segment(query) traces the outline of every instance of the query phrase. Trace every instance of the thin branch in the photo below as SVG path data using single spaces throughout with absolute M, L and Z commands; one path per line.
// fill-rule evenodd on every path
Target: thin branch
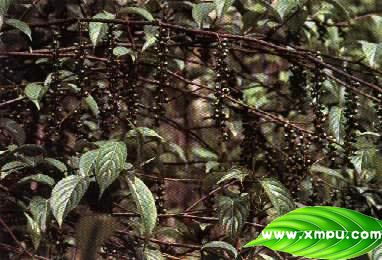
M 28 251 L 28 250 L 24 248 L 23 244 L 19 241 L 15 235 L 9 227 L 0 216 L 0 223 L 6 230 L 9 234 L 19 247 L 21 250 L 22 248 L 22 252 L 25 252 L 28 256 L 32 258 L 34 257 L 33 254 Z
M 0 107 L 6 106 L 11 104 L 16 103 L 25 99 L 25 97 L 21 97 L 23 96 L 19 97 L 18 97 L 14 99 L 8 100 L 4 102 L 0 103 Z

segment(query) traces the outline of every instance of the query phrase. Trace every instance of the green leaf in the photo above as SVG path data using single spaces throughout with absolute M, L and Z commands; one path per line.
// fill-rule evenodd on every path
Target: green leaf
M 64 219 L 68 213 L 76 207 L 85 193 L 89 185 L 89 180 L 85 177 L 80 176 L 76 175 L 71 175 L 64 178 L 57 183 L 53 189 L 50 201 L 51 210 L 59 225 L 61 227 Z
M 154 18 L 151 13 L 146 10 L 147 9 L 136 7 L 124 7 L 126 8 L 122 8 L 119 12 L 121 14 L 127 13 L 132 14 L 137 14 L 141 16 L 147 20 L 151 22 L 154 21 Z
M 142 137 L 147 137 L 160 140 L 161 141 L 165 140 L 154 130 L 150 128 L 144 127 L 136 127 L 128 132 L 126 135 L 127 138 L 133 137 L 137 137 L 139 133 Z
M 4 16 L 7 12 L 9 7 L 14 1 L 15 0 L 1 0 L 0 3 L 0 16 Z
M 317 164 L 313 164 L 310 169 L 311 172 L 316 172 L 326 174 L 326 175 L 340 179 L 344 181 L 348 181 L 341 175 L 341 173 L 333 169 L 328 168 L 324 166 Z
M 79 172 L 82 177 L 91 176 L 93 171 L 94 171 L 95 167 L 96 160 L 98 156 L 98 150 L 93 150 L 87 152 L 80 157 L 79 168 Z
M 91 40 L 94 47 L 104 38 L 107 33 L 108 29 L 108 25 L 107 23 L 97 22 L 90 22 L 89 25 L 89 35 Z M 104 11 L 101 13 L 99 13 L 92 17 L 94 19 L 114 19 L 116 15 Z
M 242 183 L 243 183 L 244 180 L 249 173 L 245 169 L 239 168 L 232 168 L 216 183 L 219 184 L 220 184 L 224 182 L 236 179 Z
M 377 148 L 374 143 L 373 143 L 369 140 L 366 138 L 359 138 L 356 144 L 355 145 L 356 151 L 355 151 L 353 156 L 351 156 L 351 161 L 354 166 L 355 170 L 359 173 L 361 173 L 365 170 L 372 170 L 376 168 L 378 159 L 377 156 Z
M 4 22 L 7 24 L 19 30 L 24 33 L 24 34 L 28 36 L 28 37 L 32 42 L 31 30 L 29 26 L 29 25 L 22 21 L 15 19 L 8 19 Z
M 49 62 L 49 59 L 47 58 L 40 58 L 36 60 L 35 63 L 36 64 L 45 64 Z
M 158 32 L 158 27 L 156 26 L 147 25 L 143 27 L 145 28 L 144 29 L 145 39 L 146 40 L 142 48 L 142 52 L 144 51 L 155 44 L 157 40 L 156 34 L 157 36 Z
M 382 44 L 378 43 L 373 43 L 365 41 L 359 41 L 362 47 L 362 50 L 366 58 L 369 65 L 373 67 L 376 67 L 380 58 L 382 46 Z
M 25 213 L 24 214 L 27 219 L 27 229 L 29 234 L 30 234 L 33 245 L 35 249 L 36 250 L 37 250 L 40 244 L 42 236 L 41 231 L 39 225 L 29 214 Z
M 285 215 L 280 217 L 273 221 L 265 228 L 257 239 L 246 244 L 245 247 L 257 246 L 262 245 L 274 250 L 285 252 L 297 256 L 301 256 L 309 258 L 328 259 L 347 259 L 362 255 L 376 247 L 382 242 L 382 238 L 378 239 L 362 239 L 360 235 L 358 239 L 352 238 L 350 232 L 354 231 L 361 232 L 382 231 L 382 223 L 378 220 L 355 211 L 347 209 L 324 206 L 317 206 L 315 207 L 309 207 L 299 208 L 290 212 Z M 316 236 L 311 238 L 305 238 L 303 231 L 318 231 L 331 232 L 337 231 L 344 234 L 343 239 L 340 234 L 339 237 L 320 239 Z M 300 232 L 295 238 L 287 237 L 275 239 L 273 235 L 271 239 L 267 239 L 263 236 L 264 232 L 284 232 L 286 231 L 295 231 Z
M 35 104 L 38 109 L 40 109 L 40 101 L 45 94 L 47 90 L 47 88 L 39 84 L 35 83 L 29 83 L 26 87 L 24 91 L 25 94 L 27 98 L 28 98 Z
M 208 161 L 205 166 L 206 167 L 205 172 L 208 173 L 210 172 L 214 169 L 218 168 L 220 165 L 220 163 L 215 161 Z
M 234 238 L 238 236 L 248 216 L 249 212 L 249 197 L 247 193 L 244 193 L 237 197 L 234 198 L 226 196 L 220 196 L 218 200 L 218 210 L 219 222 L 222 227 L 226 233 L 230 238 Z
M 97 117 L 99 116 L 99 111 L 100 113 L 98 105 L 96 101 L 92 95 L 88 95 L 85 99 L 85 102 L 87 106 L 93 114 L 93 115 Z
M 269 102 L 269 100 L 267 97 L 267 90 L 263 87 L 249 87 L 243 91 L 244 93 L 244 99 L 247 104 L 254 107 L 259 108 Z
M 40 145 L 32 144 L 24 144 L 19 146 L 12 151 L 15 153 L 20 153 L 24 155 L 30 154 L 31 155 L 42 155 L 46 154 L 46 150 Z
M 193 7 L 192 12 L 192 16 L 194 20 L 198 25 L 200 27 L 202 27 L 204 20 L 206 20 L 208 18 L 208 14 L 215 10 L 215 4 L 211 3 L 202 3 L 198 4 L 195 4 Z
M 4 130 L 15 140 L 18 145 L 23 145 L 25 142 L 26 138 L 26 134 L 24 129 L 20 124 L 13 120 L 8 118 L 0 118 L 0 128 Z
M 351 161 L 355 168 L 358 173 L 360 173 L 364 170 L 366 170 L 374 167 L 375 166 L 376 156 L 376 149 L 372 148 L 368 149 L 366 149 L 358 150 L 354 152 L 355 156 L 351 156 Z
M 344 129 L 345 125 L 344 124 L 344 118 L 345 120 L 343 108 L 335 106 L 330 109 L 329 116 L 329 130 L 333 135 L 338 143 L 343 143 Z
M 330 4 L 334 6 L 337 10 L 339 10 L 343 17 L 344 18 L 347 20 L 350 20 L 351 18 L 349 12 L 344 5 L 343 5 L 337 0 L 323 0 Z
M 131 49 L 121 46 L 118 46 L 113 49 L 113 55 L 114 55 L 118 57 L 123 56 L 129 54 L 134 62 L 136 60 L 136 56 L 135 52 Z
M 51 186 L 54 186 L 55 182 L 55 180 L 51 177 L 47 175 L 41 174 L 33 174 L 35 175 L 27 176 L 21 179 L 18 183 L 23 183 L 31 181 L 33 181 L 44 184 Z
M 206 149 L 201 147 L 196 147 L 198 148 L 193 148 L 192 151 L 193 154 L 202 159 L 204 159 L 212 161 L 217 161 L 218 159 L 218 155 Z
M 186 162 L 187 160 L 183 149 L 178 145 L 174 143 L 169 143 L 167 144 L 168 146 L 168 150 L 173 153 L 177 155 L 178 155 L 178 156 L 182 161 Z
M 34 220 L 38 223 L 39 226 L 41 231 L 44 232 L 46 231 L 46 224 L 49 214 L 49 200 L 38 196 L 34 196 L 30 202 L 29 207 L 28 207 Z
M 224 15 L 232 4 L 233 4 L 235 0 L 214 0 L 214 1 L 216 8 L 218 17 L 220 17 Z
M 278 214 L 278 215 L 282 215 L 292 210 L 296 207 L 294 202 L 288 190 L 277 180 L 269 178 L 270 179 L 265 179 L 261 181 L 260 182 L 271 202 Z
M 157 211 L 154 198 L 149 188 L 145 184 L 142 180 L 134 176 L 127 178 L 128 185 L 141 218 L 143 228 L 143 232 L 146 237 L 150 236 L 156 224 L 157 218 Z
M 374 249 L 371 254 L 371 260 L 378 260 L 382 259 L 382 243 L 381 245 Z
M 89 130 L 93 132 L 94 131 L 98 130 L 99 128 L 99 127 L 96 122 L 91 121 L 87 120 L 86 119 L 83 123 Z
M 115 142 L 111 141 L 101 146 L 98 150 L 98 154 L 96 159 L 95 168 L 95 173 L 97 182 L 100 188 L 100 197 L 101 197 L 106 188 L 114 182 L 118 178 L 120 173 L 124 168 L 125 163 L 127 155 L 126 145 L 121 142 Z
M 232 259 L 236 259 L 238 255 L 238 253 L 236 249 L 230 244 L 226 242 L 222 241 L 212 241 L 207 243 L 202 246 L 201 250 L 207 250 L 207 251 L 212 249 L 214 250 L 218 249 L 219 250 L 223 250 L 230 254 L 232 258 Z
M 166 259 L 162 256 L 162 253 L 158 250 L 154 250 L 146 248 L 145 247 L 144 254 L 144 258 L 142 259 L 147 260 L 162 260 Z
M 76 76 L 73 72 L 66 70 L 59 70 L 57 74 L 58 74 L 58 80 L 65 81 L 75 80 Z M 45 86 L 47 90 L 48 88 L 52 83 L 54 81 L 52 81 L 54 73 L 49 73 L 44 82 L 44 86 Z M 69 83 L 71 87 L 73 88 L 73 84 L 71 83 Z
M 71 90 L 75 92 L 76 93 L 80 93 L 81 89 L 75 84 L 71 83 L 68 83 L 67 85 L 70 89 Z
M 275 11 L 271 4 L 266 0 L 240 0 L 240 1 L 244 8 L 252 12 L 250 12 L 245 13 L 247 14 L 251 13 L 255 15 L 264 13 L 264 12 L 268 10 L 272 12 L 276 12 Z
M 160 239 L 171 240 L 179 240 L 183 238 L 183 236 L 184 232 L 178 227 L 169 227 L 164 226 L 160 227 L 160 226 L 156 229 L 155 234 L 155 236 L 160 237 L 162 238 Z
M 20 157 L 20 161 L 21 160 L 26 163 L 31 167 L 35 167 L 41 163 L 43 162 L 43 158 L 42 155 L 30 156 L 24 155 Z
M 0 180 L 3 179 L 10 174 L 14 173 L 27 167 L 29 167 L 29 165 L 27 163 L 19 161 L 12 161 L 3 165 L 0 171 L 1 172 L 0 176 Z
M 282 19 L 286 18 L 288 16 L 293 13 L 301 6 L 302 0 L 278 0 L 273 2 L 275 3 L 273 6 L 276 11 Z
M 68 171 L 67 166 L 62 162 L 56 159 L 52 158 L 45 158 L 44 161 L 50 165 L 54 167 L 66 176 Z

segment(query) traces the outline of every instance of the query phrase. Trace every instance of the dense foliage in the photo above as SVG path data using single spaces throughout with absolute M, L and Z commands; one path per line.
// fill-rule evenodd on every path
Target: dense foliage
M 382 166 L 381 162 L 382 106 L 382 15 L 382 2 L 377 0 L 216 0 L 212 1 L 106 0 L 0 0 L 0 259 L 235 259 L 284 259 L 293 257 L 260 247 L 242 249 L 245 243 L 255 238 L 267 223 L 297 207 L 308 205 L 329 205 L 349 208 L 382 219 Z M 381 248 L 368 255 L 372 259 L 381 259 Z

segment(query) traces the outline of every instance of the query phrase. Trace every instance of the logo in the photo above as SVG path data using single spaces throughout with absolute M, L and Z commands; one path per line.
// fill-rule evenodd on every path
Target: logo
M 273 250 L 289 253 L 296 256 L 300 256 L 309 258 L 328 259 L 347 259 L 356 257 L 367 253 L 377 247 L 382 243 L 382 221 L 373 218 L 352 210 L 341 208 L 324 206 L 298 208 L 272 221 L 261 233 L 258 238 L 246 244 L 244 247 L 263 246 Z

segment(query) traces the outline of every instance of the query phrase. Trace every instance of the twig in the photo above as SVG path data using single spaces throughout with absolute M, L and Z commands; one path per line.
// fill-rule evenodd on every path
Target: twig
M 238 181 L 232 181 L 234 182 L 230 182 L 213 190 L 206 195 L 201 198 L 195 202 L 185 210 L 186 213 L 192 210 L 193 209 L 202 202 L 206 200 L 214 194 L 227 187 L 233 184 Z
M 6 230 L 12 238 L 18 245 L 22 251 L 23 252 L 24 252 L 30 257 L 33 259 L 33 254 L 31 253 L 26 249 L 24 247 L 20 241 L 17 238 L 12 231 L 4 221 L 1 216 L 0 218 L 0 223 Z
M 8 100 L 4 102 L 0 103 L 0 107 L 1 107 L 11 104 L 18 102 L 25 99 L 25 97 L 21 97 L 23 96 L 17 98 L 9 100 Z

